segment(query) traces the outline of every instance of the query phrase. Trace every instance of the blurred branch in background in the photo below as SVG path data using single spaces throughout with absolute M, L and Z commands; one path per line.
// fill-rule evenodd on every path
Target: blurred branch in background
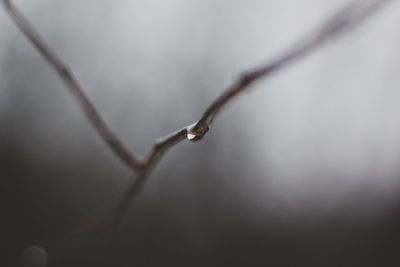
M 121 196 L 114 205 L 97 209 L 84 217 L 68 234 L 47 246 L 47 257 L 52 261 L 67 254 L 71 248 L 78 249 L 85 240 L 96 234 L 107 232 L 120 221 L 128 206 L 141 190 L 151 172 L 166 153 L 177 144 L 186 139 L 194 142 L 199 141 L 204 137 L 213 121 L 223 107 L 242 92 L 246 91 L 255 82 L 270 76 L 315 51 L 327 42 L 332 41 L 353 29 L 390 0 L 359 0 L 353 1 L 335 14 L 319 27 L 273 60 L 254 69 L 243 73 L 236 82 L 226 89 L 204 112 L 199 121 L 155 142 L 148 156 L 141 159 L 129 150 L 112 131 L 84 92 L 82 87 L 68 68 L 56 54 L 44 41 L 25 17 L 11 1 L 3 0 L 3 4 L 13 21 L 21 31 L 31 42 L 57 73 L 75 98 L 86 117 L 101 137 L 111 149 L 136 175 L 133 183 Z

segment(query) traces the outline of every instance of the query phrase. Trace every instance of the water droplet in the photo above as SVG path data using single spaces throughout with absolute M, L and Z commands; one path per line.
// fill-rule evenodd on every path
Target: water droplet
M 195 123 L 187 128 L 187 139 L 192 142 L 197 142 L 201 140 L 205 135 L 208 132 L 209 128 L 207 125 L 198 125 L 198 123 Z
M 195 137 L 196 139 L 196 135 L 191 133 L 188 133 L 187 136 L 188 140 L 192 141 Z

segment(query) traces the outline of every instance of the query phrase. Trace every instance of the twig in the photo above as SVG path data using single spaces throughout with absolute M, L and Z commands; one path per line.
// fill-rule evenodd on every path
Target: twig
M 123 195 L 120 201 L 117 203 L 114 221 L 116 223 L 120 220 L 125 211 L 132 199 L 136 197 L 142 188 L 151 172 L 166 153 L 173 147 L 180 142 L 187 138 L 188 131 L 185 127 L 177 132 L 170 135 L 161 140 L 156 142 L 154 146 L 152 151 L 146 160 L 146 164 L 142 171 L 138 175 L 136 179 L 133 183 Z
M 363 21 L 381 6 L 392 0 L 356 0 L 352 2 L 329 19 L 317 30 L 310 35 L 303 39 L 276 59 L 258 68 L 244 73 L 237 82 L 232 85 L 209 106 L 203 114 L 199 121 L 174 134 L 161 143 L 157 141 L 148 157 L 143 160 L 139 160 L 137 156 L 130 152 L 106 124 L 97 110 L 84 93 L 82 88 L 67 67 L 42 39 L 29 22 L 15 6 L 10 0 L 3 0 L 4 6 L 17 26 L 38 50 L 60 76 L 69 90 L 75 97 L 79 104 L 83 112 L 102 138 L 107 143 L 117 156 L 133 170 L 140 173 L 146 170 L 153 162 L 157 158 L 164 154 L 166 150 L 185 139 L 183 134 L 185 130 L 190 141 L 200 141 L 208 131 L 210 126 L 221 109 L 235 97 L 242 92 L 249 89 L 250 85 L 257 81 L 267 77 L 311 53 L 315 51 L 325 43 L 338 37 L 352 29 Z M 174 142 L 170 143 L 172 139 Z
M 248 89 L 250 85 L 256 81 L 267 77 L 300 59 L 314 51 L 328 41 L 338 37 L 355 27 L 385 3 L 392 0 L 356 0 L 338 12 L 326 22 L 315 32 L 284 53 L 277 59 L 252 71 L 243 74 L 237 82 L 231 86 L 208 107 L 199 121 L 165 138 L 161 141 L 156 142 L 151 152 L 143 164 L 143 171 L 139 174 L 137 179 L 125 193 L 117 206 L 118 211 L 114 222 L 119 221 L 128 204 L 135 198 L 142 188 L 149 173 L 157 164 L 163 155 L 171 148 L 183 140 L 187 139 L 193 142 L 200 141 L 208 131 L 211 124 L 221 109 L 238 94 Z
M 287 66 L 315 51 L 325 43 L 339 37 L 359 24 L 381 6 L 392 0 L 357 0 L 352 2 L 329 19 L 318 29 L 305 38 L 301 40 L 285 52 L 279 57 L 260 67 L 244 73 L 235 84 L 230 87 L 211 104 L 206 110 L 201 118 L 191 131 L 197 138 L 201 138 L 208 131 L 209 127 L 222 108 L 235 97 L 242 92 L 248 89 L 250 85 L 257 81 L 270 76 L 276 72 L 282 70 Z
M 151 172 L 168 150 L 181 141 L 187 138 L 187 129 L 185 128 L 157 142 L 153 149 L 153 151 L 147 159 L 147 165 L 138 174 L 132 183 L 122 195 L 120 199 L 112 206 L 107 206 L 98 208 L 82 217 L 78 223 L 60 238 L 47 244 L 47 248 L 50 260 L 54 261 L 66 254 L 66 251 L 73 249 L 78 250 L 86 244 L 85 240 L 90 240 L 93 235 L 107 232 L 113 229 L 120 221 L 129 205 L 135 197 L 137 197 L 145 184 Z
M 174 133 L 160 141 L 156 141 L 148 156 L 144 160 L 140 160 L 127 149 L 107 125 L 83 91 L 80 85 L 66 66 L 46 44 L 19 10 L 8 0 L 3 0 L 4 6 L 17 26 L 31 42 L 59 75 L 69 90 L 74 96 L 83 112 L 102 138 L 120 159 L 128 165 L 138 176 L 113 207 L 88 214 L 78 224 L 72 235 L 101 232 L 111 228 L 118 223 L 128 206 L 144 186 L 148 176 L 168 150 L 185 139 L 195 142 L 201 140 L 208 131 L 210 126 L 222 108 L 243 91 L 247 90 L 255 82 L 268 77 L 310 54 L 327 42 L 336 39 L 354 28 L 369 17 L 383 5 L 392 0 L 355 0 L 338 12 L 324 23 L 319 28 L 287 50 L 274 60 L 266 64 L 245 73 L 232 85 L 219 96 L 205 111 L 199 121 Z
M 75 78 L 72 73 L 56 54 L 45 42 L 36 31 L 30 23 L 10 0 L 3 0 L 4 5 L 10 16 L 14 22 L 21 31 L 31 42 L 37 49 L 40 53 L 57 73 L 65 84 L 67 89 L 72 93 L 79 105 L 82 111 L 97 132 L 119 158 L 134 171 L 139 170 L 142 166 L 142 164 L 134 154 L 130 152 L 122 142 L 118 138 L 106 123 L 84 92 L 81 86 Z

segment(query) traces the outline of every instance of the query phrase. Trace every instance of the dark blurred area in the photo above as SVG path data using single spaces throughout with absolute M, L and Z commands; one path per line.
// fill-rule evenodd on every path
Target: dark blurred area
M 358 30 L 272 78 L 257 85 L 226 108 L 203 141 L 195 144 L 184 142 L 167 154 L 150 178 L 139 198 L 132 204 L 122 222 L 112 233 L 94 237 L 90 245 L 57 261 L 56 266 L 369 266 L 400 266 L 400 131 L 399 104 L 400 34 L 397 26 L 400 22 L 400 5 L 394 2 Z M 215 1 L 161 0 L 139 1 L 50 0 L 40 1 L 21 0 L 16 3 L 44 37 L 70 67 L 106 120 L 131 149 L 144 155 L 156 139 L 197 120 L 208 104 L 226 88 L 238 74 L 267 60 L 317 25 L 347 1 L 309 0 L 295 1 Z M 112 153 L 91 127 L 57 76 L 13 25 L 3 10 L 0 19 L 0 266 L 18 262 L 26 246 L 43 246 L 63 235 L 87 213 L 113 202 L 131 182 L 131 173 Z

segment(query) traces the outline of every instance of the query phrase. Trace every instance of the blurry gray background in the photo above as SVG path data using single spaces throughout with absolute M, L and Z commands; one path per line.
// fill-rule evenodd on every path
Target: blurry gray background
M 121 237 L 112 248 L 102 248 L 66 260 L 65 266 L 399 266 L 400 178 L 400 52 L 400 4 L 395 2 L 375 16 L 356 31 L 269 79 L 261 82 L 231 103 L 218 118 L 206 138 L 199 144 L 183 143 L 172 150 L 159 165 L 138 200 L 132 205 L 119 230 Z M 292 1 L 250 0 L 150 0 L 144 1 L 68 0 L 18 0 L 17 4 L 49 43 L 73 71 L 98 109 L 121 138 L 137 153 L 145 154 L 156 139 L 197 120 L 205 108 L 243 71 L 267 61 L 314 28 L 347 1 L 311 0 Z M 25 246 L 46 243 L 92 209 L 113 200 L 130 182 L 130 172 L 109 150 L 88 123 L 58 77 L 12 23 L 5 12 L 0 11 L 0 237 L 1 245 L 0 264 L 8 257 L 16 257 Z

